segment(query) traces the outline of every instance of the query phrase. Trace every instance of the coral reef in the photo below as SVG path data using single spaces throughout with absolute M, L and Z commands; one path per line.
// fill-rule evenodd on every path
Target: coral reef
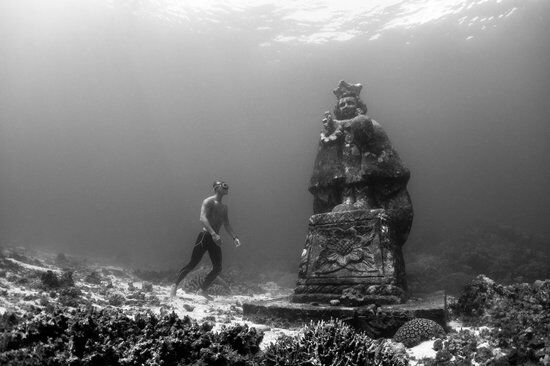
M 519 283 L 506 286 L 499 284 L 484 276 L 479 276 L 467 286 L 455 305 L 456 314 L 461 316 L 467 324 L 478 325 L 485 325 L 489 327 L 483 334 L 490 339 L 491 347 L 502 349 L 508 361 L 512 364 L 536 363 L 545 358 L 550 359 L 550 280 L 537 280 L 533 284 Z
M 12 314 L 1 316 L 0 327 L 4 330 L 0 336 L 0 364 L 21 365 L 44 365 L 167 365 L 186 364 L 209 365 L 252 365 L 263 335 L 245 325 L 226 328 L 217 333 L 211 331 L 212 325 L 208 323 L 199 324 L 188 317 L 180 318 L 173 313 L 158 317 L 150 312 L 137 314 L 132 320 L 119 309 L 98 311 L 88 310 L 77 310 L 70 313 L 57 308 L 53 313 L 30 314 L 21 319 Z
M 444 338 L 437 339 L 432 346 L 436 353 L 434 358 L 421 359 L 419 363 L 426 366 L 445 365 L 550 365 L 550 280 L 538 280 L 531 284 L 519 283 L 503 285 L 483 275 L 479 275 L 466 286 L 461 295 L 451 306 L 454 315 L 459 321 L 460 326 L 455 325 L 456 330 L 452 331 Z
M 157 316 L 150 312 L 138 313 L 131 319 L 120 309 L 105 309 L 97 312 L 91 308 L 69 311 L 57 307 L 51 312 L 29 313 L 21 317 L 11 314 L 5 314 L 0 319 L 0 364 L 21 365 L 143 365 L 260 365 L 354 365 L 358 364 L 381 365 L 408 365 L 408 359 L 403 347 L 389 340 L 374 340 L 361 333 L 357 333 L 340 321 L 313 323 L 306 327 L 301 337 L 283 337 L 264 352 L 260 351 L 259 345 L 264 333 L 246 325 L 223 326 L 219 332 L 212 332 L 212 324 L 208 322 L 200 324 L 187 317 L 180 318 L 174 313 Z
M 268 366 L 285 365 L 332 365 L 336 366 L 351 365 L 408 365 L 408 360 L 404 347 L 386 339 L 374 340 L 363 333 L 357 333 L 340 320 L 332 320 L 327 322 L 322 321 L 315 323 L 311 323 L 303 329 L 303 333 L 297 337 L 283 337 L 265 351 L 263 364 Z
M 439 337 L 443 337 L 445 333 L 444 329 L 439 324 L 432 320 L 420 318 L 416 318 L 407 322 L 399 328 L 393 338 L 394 341 L 403 343 L 407 347 L 413 347 L 426 340 Z

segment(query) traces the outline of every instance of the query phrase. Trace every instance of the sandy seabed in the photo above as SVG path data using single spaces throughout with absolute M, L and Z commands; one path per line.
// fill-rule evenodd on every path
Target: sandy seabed
M 249 342 L 256 343 L 258 348 L 268 355 L 271 344 L 280 345 L 278 341 L 282 335 L 304 340 L 315 329 L 325 328 L 321 332 L 335 325 L 341 330 L 348 325 L 327 322 L 319 326 L 312 323 L 307 331 L 303 324 L 292 325 L 284 322 L 270 321 L 266 326 L 243 318 L 243 303 L 278 298 L 291 294 L 293 290 L 271 281 L 257 283 L 249 278 L 231 281 L 223 296 L 216 293 L 214 283 L 211 294 L 213 299 L 209 300 L 197 294 L 184 283 L 185 291 L 179 288 L 176 297 L 170 297 L 170 274 L 160 278 L 143 276 L 144 273 L 104 261 L 18 248 L 0 248 L 0 330 L 3 342 L 10 342 L 13 355 L 25 355 L 25 346 L 16 342 L 26 342 L 34 336 L 31 327 L 37 325 L 47 332 L 48 324 L 62 318 L 86 319 L 86 312 L 109 312 L 101 321 L 112 321 L 118 316 L 134 320 L 151 314 L 159 319 L 190 319 L 200 326 L 208 324 L 206 332 L 221 334 L 232 328 L 242 329 Z M 546 330 L 550 329 L 548 306 L 550 302 L 550 280 L 502 286 L 482 275 L 476 278 L 457 303 L 466 310 L 478 307 L 481 315 L 471 316 L 467 323 L 454 320 L 447 325 L 449 331 L 445 337 L 428 340 L 407 349 L 400 343 L 384 340 L 362 339 L 363 345 L 372 345 L 379 350 L 386 349 L 389 355 L 403 354 L 399 363 L 413 365 L 466 364 L 479 365 L 497 361 L 501 364 L 522 364 L 527 361 L 550 366 L 550 338 Z M 61 338 L 46 336 L 52 349 L 66 349 L 51 344 L 52 340 Z M 169 338 L 173 331 L 169 326 L 166 333 Z M 11 357 L 9 353 L 0 353 L 0 357 Z M 32 347 L 42 347 L 33 340 Z M 319 342 L 320 338 L 313 338 L 313 342 Z M 21 365 L 34 364 L 23 361 Z
M 209 321 L 215 324 L 213 331 L 236 324 L 245 324 L 265 333 L 260 347 L 263 349 L 282 335 L 292 335 L 298 333 L 298 328 L 289 329 L 272 327 L 242 319 L 242 303 L 250 301 L 259 301 L 291 293 L 291 289 L 282 288 L 271 282 L 258 286 L 266 292 L 249 295 L 234 294 L 223 296 L 212 295 L 213 300 L 209 300 L 197 294 L 178 289 L 176 297 L 170 297 L 170 286 L 150 283 L 139 278 L 130 270 L 121 266 L 109 265 L 93 262 L 87 258 L 74 258 L 63 256 L 66 262 L 61 264 L 57 254 L 36 251 L 27 252 L 22 248 L 18 248 L 14 257 L 4 258 L 9 268 L 4 268 L 0 274 L 0 290 L 3 294 L 0 298 L 0 315 L 9 312 L 20 314 L 42 308 L 59 299 L 52 291 L 48 291 L 39 284 L 40 275 L 49 271 L 59 276 L 70 269 L 75 287 L 81 290 L 81 297 L 90 305 L 98 309 L 116 306 L 129 316 L 146 311 L 159 315 L 174 311 L 180 317 L 187 316 L 199 322 Z M 94 284 L 86 280 L 91 273 L 99 274 L 100 282 Z

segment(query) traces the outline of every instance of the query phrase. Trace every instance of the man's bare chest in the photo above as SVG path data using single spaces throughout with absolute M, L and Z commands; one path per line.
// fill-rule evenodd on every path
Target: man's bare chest
M 214 218 L 220 219 L 224 217 L 226 208 L 225 205 L 221 204 L 222 203 L 213 202 L 210 208 L 209 217 L 210 215 L 213 219 Z

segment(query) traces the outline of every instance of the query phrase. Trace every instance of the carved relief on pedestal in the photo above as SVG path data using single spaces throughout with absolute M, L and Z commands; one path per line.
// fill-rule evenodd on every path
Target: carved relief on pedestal
M 355 225 L 337 223 L 320 225 L 311 227 L 307 239 L 309 243 L 309 260 L 310 264 L 305 275 L 316 277 L 326 277 L 373 276 L 384 275 L 384 260 L 380 243 L 380 237 L 379 228 L 376 220 L 366 220 Z
M 372 227 L 352 227 L 347 229 L 337 228 L 322 228 L 316 233 L 311 236 L 312 245 L 320 249 L 318 256 L 312 264 L 312 274 L 319 276 L 335 274 L 337 276 L 343 273 L 347 273 L 360 276 L 365 273 L 374 272 L 378 274 L 379 270 L 375 264 L 376 261 L 375 256 L 380 257 L 379 239 L 372 224 Z
M 385 220 L 384 210 L 359 210 L 347 212 L 336 212 L 311 216 L 305 248 L 302 254 L 298 284 L 294 297 L 295 301 L 322 301 L 332 298 L 339 298 L 358 285 L 365 286 L 373 293 L 381 294 L 380 289 L 374 290 L 373 286 L 399 285 L 395 275 L 396 264 L 395 257 L 397 247 L 389 235 Z M 396 299 L 376 299 L 385 302 L 396 302 Z

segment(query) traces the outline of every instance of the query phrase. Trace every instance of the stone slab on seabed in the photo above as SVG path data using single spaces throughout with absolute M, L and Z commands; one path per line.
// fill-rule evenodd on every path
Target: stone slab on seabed
M 367 306 L 358 307 L 336 306 L 318 303 L 292 303 L 289 297 L 247 303 L 243 303 L 243 316 L 256 322 L 275 322 L 280 321 L 292 323 L 298 325 L 305 324 L 311 321 L 326 320 L 333 318 L 339 318 L 349 324 L 357 330 L 363 331 L 373 338 L 391 338 L 400 326 L 413 318 L 427 318 L 435 321 L 446 329 L 447 312 L 444 291 L 434 293 L 410 300 L 404 304 L 384 305 L 379 307 Z

